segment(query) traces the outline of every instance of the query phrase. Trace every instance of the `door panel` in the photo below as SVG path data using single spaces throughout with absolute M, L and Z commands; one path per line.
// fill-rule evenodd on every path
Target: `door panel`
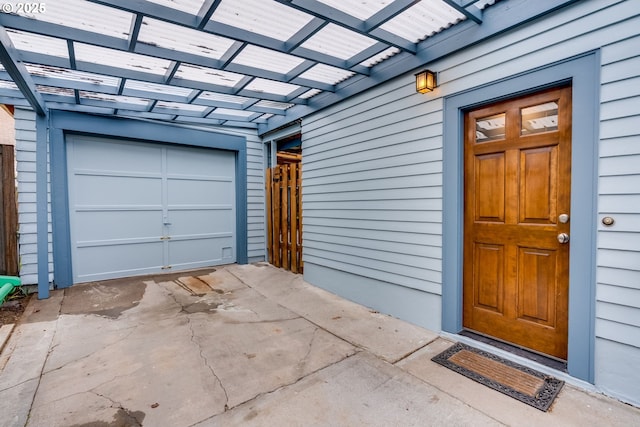
M 557 146 L 521 150 L 520 191 L 520 223 L 553 223 L 556 217 L 557 184 L 558 180 L 557 171 Z
M 467 113 L 465 117 L 465 190 L 463 320 L 464 327 L 520 346 L 563 359 L 567 357 L 568 287 L 569 243 L 559 243 L 558 233 L 569 233 L 569 224 L 557 221 L 560 214 L 570 215 L 571 105 L 571 88 L 551 90 L 478 109 Z
M 475 245 L 475 257 L 474 280 L 477 285 L 475 289 L 476 293 L 475 298 L 475 305 L 484 309 L 493 311 L 499 313 L 503 313 L 503 308 L 504 258 L 504 246 L 478 243 Z
M 476 221 L 483 221 L 504 222 L 505 218 L 505 157 L 504 153 L 498 153 L 475 157 L 476 181 L 476 187 L 475 192 L 476 196 L 474 202 L 476 206 Z

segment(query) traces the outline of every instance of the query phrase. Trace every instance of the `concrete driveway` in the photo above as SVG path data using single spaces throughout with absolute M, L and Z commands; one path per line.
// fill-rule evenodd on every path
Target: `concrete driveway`
M 566 384 L 549 413 L 543 413 L 463 377 L 430 361 L 431 357 L 453 344 L 434 333 L 370 310 L 304 283 L 301 277 L 262 263 L 251 265 L 233 265 L 203 271 L 153 277 L 98 282 L 53 292 L 50 300 L 33 300 L 0 355 L 0 426 L 58 427 L 180 426 L 370 426 L 615 425 L 626 426 L 640 424 L 640 410 Z

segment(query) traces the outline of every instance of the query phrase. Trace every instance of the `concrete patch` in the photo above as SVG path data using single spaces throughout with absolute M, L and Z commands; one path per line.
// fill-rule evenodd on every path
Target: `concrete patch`
M 76 285 L 65 289 L 65 297 L 62 306 L 61 313 L 66 314 L 90 314 L 112 318 L 118 318 L 123 312 L 132 308 L 138 305 L 144 294 L 146 286 L 144 282 L 133 279 L 117 279 L 114 280 Z

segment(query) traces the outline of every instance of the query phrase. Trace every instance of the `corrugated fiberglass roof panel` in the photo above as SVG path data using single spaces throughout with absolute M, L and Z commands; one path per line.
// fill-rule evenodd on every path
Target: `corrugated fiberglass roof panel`
M 212 84 L 222 86 L 233 87 L 241 81 L 244 77 L 243 75 L 215 69 L 183 63 L 178 69 L 174 78 L 194 81 Z
M 299 86 L 287 83 L 280 82 L 264 79 L 259 78 L 255 78 L 244 88 L 249 91 L 268 93 L 277 95 L 282 96 L 286 96 L 290 94 L 299 88 Z
M 333 85 L 345 80 L 354 75 L 355 73 L 350 71 L 322 64 L 318 64 L 300 75 L 299 77 L 301 78 Z
M 213 14 L 211 20 L 283 41 L 288 40 L 313 19 L 309 14 L 291 8 L 272 0 L 223 0 Z
M 304 59 L 291 55 L 252 45 L 248 45 L 234 58 L 233 63 L 284 74 L 286 74 L 304 62 Z
M 195 15 L 197 15 L 201 8 L 205 0 L 147 0 L 153 3 L 163 6 L 181 11 Z
M 308 49 L 345 60 L 349 59 L 355 55 L 372 46 L 377 42 L 375 40 L 355 32 L 334 24 L 328 24 L 304 43 L 300 46 Z
M 45 3 L 47 10 L 43 13 L 38 13 L 28 14 L 31 18 L 72 28 L 79 29 L 104 35 L 124 39 L 129 37 L 132 22 L 134 18 L 133 14 L 115 8 L 109 7 L 83 0 L 65 0 L 63 1 L 54 1 Z M 61 38 L 65 34 L 60 34 Z
M 380 28 L 410 41 L 416 43 L 453 25 L 456 23 L 465 19 L 464 15 L 449 6 L 441 0 L 423 0 L 400 14 L 381 26 Z
M 75 43 L 76 60 L 82 62 L 91 63 L 95 63 L 115 68 L 119 68 L 158 75 L 164 75 L 170 65 L 170 61 L 163 59 L 137 54 L 111 49 L 79 43 Z
M 66 40 L 30 33 L 8 29 L 6 30 L 13 44 L 16 49 L 26 51 L 49 55 L 68 59 L 68 49 Z
M 209 58 L 219 59 L 231 48 L 235 41 L 230 39 L 203 32 L 177 25 L 145 17 L 143 20 L 137 42 L 169 49 L 184 52 Z

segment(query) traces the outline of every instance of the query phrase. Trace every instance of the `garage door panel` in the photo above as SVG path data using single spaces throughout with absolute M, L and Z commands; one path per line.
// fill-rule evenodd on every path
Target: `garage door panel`
M 76 254 L 77 256 L 74 274 L 79 281 L 88 281 L 159 272 L 162 267 L 163 245 L 161 241 L 133 244 L 129 243 L 82 247 Z
M 214 159 L 210 154 L 212 151 L 207 149 L 193 148 L 187 151 L 176 147 L 168 147 L 167 171 L 169 175 L 186 173 L 195 175 L 208 176 L 233 176 L 235 172 L 235 154 L 231 152 L 218 150 Z
M 118 172 L 151 173 L 159 174 L 162 168 L 162 149 L 158 147 L 151 147 L 147 144 L 84 136 L 70 136 L 68 140 L 75 143 L 73 148 L 75 164 L 84 169 Z
M 223 177 L 209 180 L 181 179 L 169 179 L 167 184 L 169 197 L 167 202 L 171 206 L 185 204 L 189 205 L 198 204 L 217 204 L 222 203 L 230 205 L 233 203 L 234 185 L 231 179 Z
M 171 240 L 169 248 L 170 265 L 172 269 L 187 268 L 191 268 L 236 262 L 233 254 L 234 238 L 230 237 L 206 238 L 191 240 Z
M 155 211 L 129 210 L 87 211 L 81 212 L 77 212 L 75 219 L 75 225 L 78 244 L 89 239 L 93 241 L 105 241 L 116 239 L 120 240 L 146 238 L 155 238 L 157 241 L 163 234 L 163 227 L 162 223 L 163 213 L 160 206 Z
M 221 210 L 212 210 L 208 210 L 172 211 L 169 216 L 171 222 L 168 233 L 174 238 L 182 236 L 191 235 L 195 236 L 203 234 L 214 234 L 225 233 L 230 235 L 234 235 L 234 220 L 227 209 Z
M 141 205 L 158 205 L 162 195 L 162 181 L 160 177 L 154 178 L 147 178 L 127 176 L 100 176 L 84 174 L 80 177 L 76 173 L 75 200 L 77 205 L 115 206 L 126 205 L 134 206 Z

